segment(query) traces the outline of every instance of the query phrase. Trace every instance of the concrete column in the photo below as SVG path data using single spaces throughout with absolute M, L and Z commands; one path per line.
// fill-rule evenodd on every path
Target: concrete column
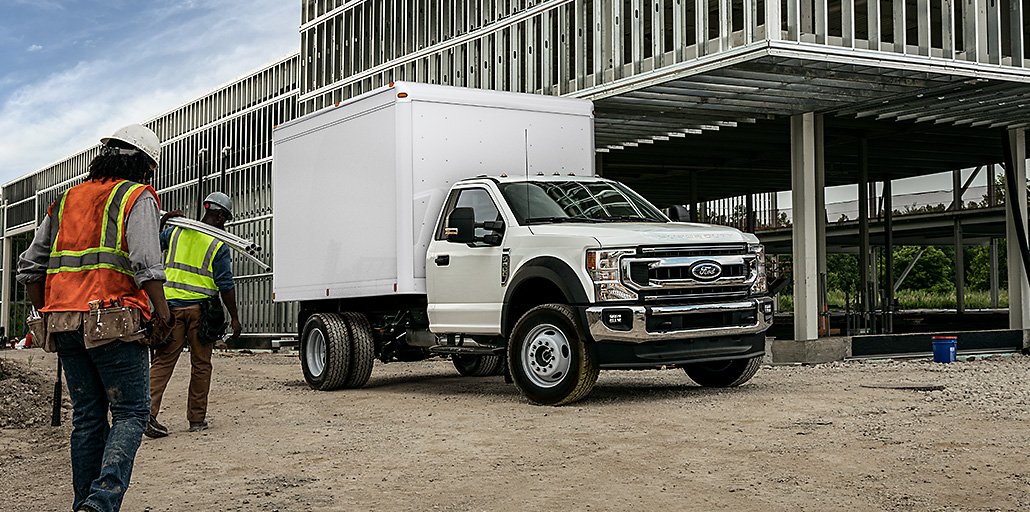
M 1016 224 L 1011 211 L 1011 206 L 1006 205 L 1006 216 L 1007 257 L 1009 288 L 1009 323 L 1010 329 L 1030 329 L 1030 288 L 1027 283 L 1027 277 L 1024 268 L 1016 234 Z M 1027 224 L 1026 165 L 1026 135 L 1023 129 L 1009 130 L 1008 135 L 1017 178 L 1016 197 L 1006 197 L 1006 203 L 1013 202 L 1021 212 L 1024 230 Z
M 604 158 L 603 153 L 595 153 L 595 168 L 594 173 L 598 176 L 603 176 L 604 164 Z
M 814 113 L 791 116 L 791 150 L 793 229 L 794 328 L 796 341 L 813 340 L 818 338 L 818 256 L 816 188 L 817 182 L 816 132 L 818 124 Z

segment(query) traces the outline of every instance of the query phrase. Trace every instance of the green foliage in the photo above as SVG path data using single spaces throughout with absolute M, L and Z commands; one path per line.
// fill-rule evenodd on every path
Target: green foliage
M 930 245 L 923 253 L 902 284 L 900 290 L 925 290 L 937 293 L 943 293 L 954 290 L 954 265 L 953 250 L 947 247 L 943 249 Z M 891 282 L 896 282 L 898 278 L 919 252 L 920 248 L 913 246 L 903 246 L 895 249 L 894 254 L 894 278 Z
M 973 246 L 965 248 L 967 289 L 982 291 L 990 289 L 990 251 L 988 246 Z M 1000 238 L 998 246 L 998 275 L 999 283 L 1008 283 L 1007 269 L 1006 240 Z
M 899 290 L 895 297 L 898 303 L 898 307 L 903 310 L 920 309 L 955 309 L 957 304 L 955 291 L 937 293 L 924 290 Z M 989 291 L 967 291 L 965 295 L 966 309 L 986 309 L 991 307 Z M 845 309 L 845 293 L 840 290 L 828 290 L 827 295 L 827 301 L 831 309 Z M 792 311 L 794 303 L 792 295 L 781 294 L 779 298 L 779 311 Z M 1001 289 L 999 293 L 999 308 L 1008 308 L 1008 299 L 1007 290 Z M 854 295 L 848 295 L 853 310 L 859 298 Z
M 946 205 L 939 203 L 936 205 L 924 205 L 920 206 L 910 205 L 905 206 L 904 212 L 893 210 L 895 215 L 903 215 L 923 213 L 945 212 L 947 209 Z
M 852 295 L 857 294 L 860 288 L 860 272 L 858 259 L 858 255 L 844 254 L 831 254 L 827 256 L 827 289 L 836 291 L 847 292 Z
M 928 246 L 916 263 L 895 295 L 900 309 L 918 309 L 922 308 L 951 309 L 956 308 L 955 267 L 955 252 L 952 246 Z M 858 303 L 860 284 L 858 255 L 832 254 L 827 256 L 827 298 L 831 306 L 844 308 L 846 295 L 852 304 Z M 964 263 L 966 308 L 977 309 L 990 307 L 989 289 L 990 281 L 989 246 L 965 246 L 964 251 Z M 922 248 L 914 246 L 901 246 L 894 249 L 894 283 Z M 999 282 L 1003 287 L 1007 282 L 1007 274 L 1005 240 L 1001 239 L 999 243 Z M 789 286 L 780 294 L 780 310 L 793 310 L 793 286 Z M 792 255 L 779 255 L 779 272 L 790 272 Z M 1001 307 L 1007 307 L 1007 296 L 1002 292 Z M 881 269 L 884 263 L 881 255 Z
M 786 293 L 782 293 L 779 295 L 778 306 L 779 311 L 793 311 L 794 307 L 793 295 Z

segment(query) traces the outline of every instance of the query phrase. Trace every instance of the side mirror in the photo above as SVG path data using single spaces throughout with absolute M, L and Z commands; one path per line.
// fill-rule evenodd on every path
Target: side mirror
M 505 228 L 504 220 L 496 220 L 494 221 L 485 221 L 482 223 L 477 224 L 477 227 L 482 228 L 493 233 L 484 235 L 481 239 L 486 245 L 495 246 L 501 245 L 503 235 Z
M 669 217 L 672 221 L 681 222 L 690 222 L 690 212 L 685 206 L 681 205 L 673 205 L 669 207 Z
M 445 232 L 446 238 L 449 242 L 462 243 L 475 243 L 475 223 L 474 210 L 469 207 L 460 207 L 455 209 L 449 214 L 447 225 Z

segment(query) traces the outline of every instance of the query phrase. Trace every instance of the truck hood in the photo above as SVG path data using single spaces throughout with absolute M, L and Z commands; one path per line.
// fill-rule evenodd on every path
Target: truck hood
M 642 245 L 668 245 L 710 243 L 758 243 L 757 238 L 731 227 L 694 223 L 671 222 L 662 224 L 658 223 L 560 224 L 532 225 L 530 230 L 537 235 L 589 236 L 595 238 L 602 247 L 637 246 Z

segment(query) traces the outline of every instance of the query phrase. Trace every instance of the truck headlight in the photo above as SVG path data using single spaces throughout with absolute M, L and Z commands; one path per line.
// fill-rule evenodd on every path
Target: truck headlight
M 751 266 L 751 271 L 754 281 L 750 290 L 750 295 L 762 295 L 768 292 L 768 286 L 766 274 L 765 256 L 764 247 L 760 244 L 749 244 L 749 251 L 754 257 Z
M 621 258 L 626 255 L 632 255 L 636 252 L 631 249 L 621 249 L 609 250 L 589 250 L 586 254 L 586 268 L 594 286 L 597 302 L 623 300 L 635 300 L 639 297 L 635 292 L 626 287 L 622 282 L 621 269 Z

